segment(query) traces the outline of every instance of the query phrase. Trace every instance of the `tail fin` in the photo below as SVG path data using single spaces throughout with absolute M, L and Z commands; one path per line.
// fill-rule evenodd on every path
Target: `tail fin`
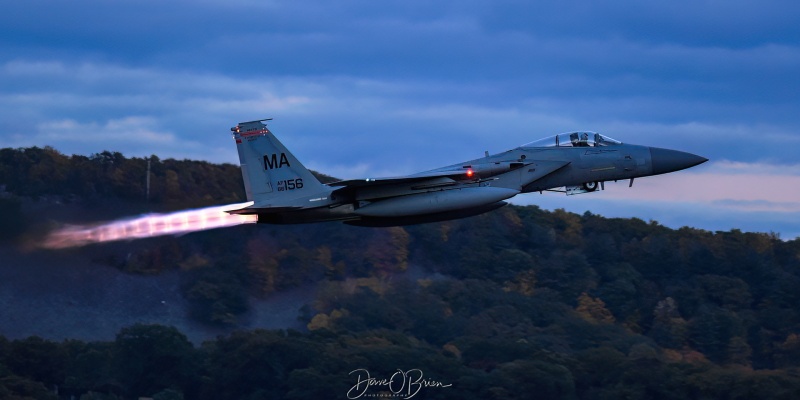
M 305 168 L 268 129 L 264 122 L 271 119 L 260 120 L 240 123 L 235 127 L 231 128 L 237 146 L 246 193 L 248 201 L 254 201 L 256 206 L 266 203 L 275 206 L 283 205 L 281 200 L 289 201 L 308 194 L 313 194 L 325 190 L 324 185 Z

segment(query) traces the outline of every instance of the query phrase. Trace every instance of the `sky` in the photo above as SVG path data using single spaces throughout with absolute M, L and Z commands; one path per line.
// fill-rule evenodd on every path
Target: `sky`
M 687 151 L 709 158 L 709 162 L 685 171 L 623 183 L 608 184 L 603 192 L 568 197 L 554 193 L 519 195 L 512 202 L 617 217 L 635 217 L 673 227 L 689 226 L 705 230 L 775 232 L 786 240 L 800 236 L 800 10 L 796 1 L 678 0 L 669 2 L 617 1 L 327 1 L 183 0 L 35 1 L 5 3 L 0 18 L 0 147 L 52 146 L 63 153 L 90 155 L 107 149 L 129 155 L 234 163 L 238 161 L 229 128 L 239 122 L 271 117 L 270 128 L 307 167 L 344 179 L 403 175 L 500 152 L 557 133 L 581 130 L 596 131 L 623 142 Z

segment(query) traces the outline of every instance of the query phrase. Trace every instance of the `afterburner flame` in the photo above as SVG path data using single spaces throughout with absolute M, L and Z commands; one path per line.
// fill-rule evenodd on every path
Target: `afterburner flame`
M 166 235 L 176 235 L 205 230 L 257 222 L 257 215 L 239 215 L 229 214 L 225 211 L 240 209 L 253 204 L 252 202 L 234 204 L 182 211 L 164 214 L 150 214 L 130 219 L 124 219 L 98 225 L 69 226 L 49 234 L 42 243 L 42 247 L 56 249 L 81 246 L 93 243 L 138 239 Z

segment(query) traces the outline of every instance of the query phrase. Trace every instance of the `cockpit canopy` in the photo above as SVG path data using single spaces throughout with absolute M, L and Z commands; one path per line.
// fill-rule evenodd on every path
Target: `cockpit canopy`
M 621 142 L 598 133 L 586 131 L 587 132 L 578 132 L 564 133 L 535 141 L 521 146 L 525 148 L 538 147 L 601 147 L 621 144 Z

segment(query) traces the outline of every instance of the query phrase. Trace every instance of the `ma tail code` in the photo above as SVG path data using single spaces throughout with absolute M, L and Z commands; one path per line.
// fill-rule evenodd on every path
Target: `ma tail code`
M 269 156 L 264 155 L 264 169 L 270 169 L 281 168 L 285 166 L 289 167 L 290 165 L 286 156 L 285 153 L 281 153 L 279 159 L 276 153 Z

